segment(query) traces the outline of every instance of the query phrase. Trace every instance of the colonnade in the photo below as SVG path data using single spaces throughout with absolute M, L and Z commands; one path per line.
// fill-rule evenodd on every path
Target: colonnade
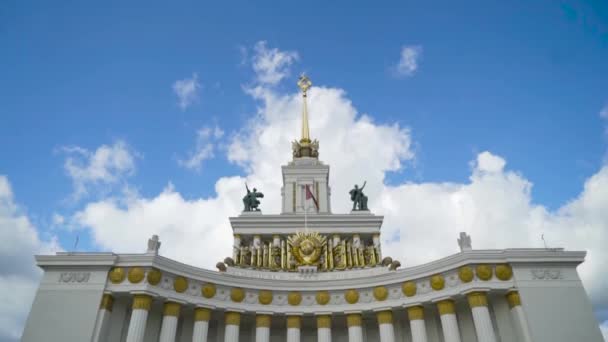
M 472 315 L 478 342 L 498 342 L 495 333 L 488 307 L 487 292 L 472 292 L 466 295 Z M 151 307 L 152 297 L 144 294 L 137 294 L 133 296 L 132 312 L 126 338 L 126 342 L 143 342 L 149 312 Z M 447 297 L 434 303 L 439 313 L 444 342 L 461 342 L 461 338 L 454 300 Z M 163 314 L 159 342 L 174 342 L 182 303 L 168 301 L 163 304 Z M 506 295 L 519 341 L 532 342 L 518 292 L 514 291 Z M 423 306 L 415 305 L 406 308 L 410 326 L 412 342 L 428 342 Z M 104 331 L 108 329 L 108 322 L 112 309 L 113 297 L 105 293 L 101 303 L 94 332 L 93 342 L 103 342 Z M 198 307 L 194 309 L 193 342 L 207 342 L 211 310 L 206 308 Z M 381 342 L 395 342 L 393 311 L 389 310 L 375 312 Z M 227 311 L 224 315 L 225 324 L 224 335 L 224 342 L 238 342 L 241 317 L 241 312 Z M 348 331 L 349 342 L 363 342 L 362 313 L 347 313 L 346 324 Z M 255 318 L 256 325 L 255 334 L 255 342 L 268 342 L 270 338 L 270 331 L 272 316 L 268 314 L 257 314 Z M 332 319 L 337 319 L 328 314 L 316 315 L 317 340 L 321 342 L 331 342 Z M 288 315 L 286 319 L 286 342 L 300 342 L 302 315 Z

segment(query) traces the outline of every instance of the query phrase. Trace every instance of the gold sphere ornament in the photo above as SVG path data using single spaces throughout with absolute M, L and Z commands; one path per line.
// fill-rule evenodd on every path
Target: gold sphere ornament
M 416 295 L 417 290 L 416 283 L 412 281 L 409 281 L 402 284 L 402 291 L 405 296 L 410 297 Z
M 116 267 L 112 269 L 111 269 L 109 273 L 109 277 L 110 281 L 114 284 L 118 284 L 124 281 L 126 275 L 124 269 L 120 267 Z
M 507 264 L 496 265 L 495 271 L 497 278 L 503 281 L 506 281 L 511 279 L 513 274 L 511 266 Z
M 350 304 L 354 304 L 358 302 L 359 298 L 359 294 L 357 290 L 353 289 L 349 289 L 351 290 L 347 290 L 344 295 L 345 300 Z
M 157 269 L 153 268 L 149 270 L 147 274 L 147 282 L 151 285 L 155 286 L 160 283 L 162 277 L 162 273 Z
M 179 276 L 174 279 L 174 283 L 173 283 L 175 291 L 179 293 L 181 293 L 185 292 L 188 287 L 188 283 L 187 279 L 181 276 Z
M 325 305 L 329 303 L 330 299 L 330 295 L 328 291 L 320 291 L 316 293 L 316 299 L 317 303 L 321 305 Z
M 431 287 L 436 291 L 442 290 L 445 286 L 445 281 L 443 276 L 441 275 L 436 275 L 431 277 L 430 282 Z
M 288 295 L 288 303 L 293 306 L 297 306 L 301 303 L 302 299 L 302 297 L 300 293 L 298 292 L 290 292 Z
M 465 283 L 471 282 L 474 278 L 474 274 L 473 269 L 469 266 L 464 266 L 459 269 L 458 275 L 461 281 Z
M 128 277 L 127 275 L 129 282 L 130 282 L 135 284 L 140 282 L 144 279 L 145 275 L 145 272 L 143 268 L 139 267 L 131 267 L 128 272 Z
M 377 286 L 379 287 L 375 287 L 373 291 L 374 298 L 379 301 L 383 301 L 387 299 L 388 295 L 388 290 L 383 286 Z
M 242 302 L 245 296 L 245 293 L 243 289 L 241 288 L 233 288 L 231 291 L 230 296 L 232 301 L 237 302 Z
M 492 277 L 492 268 L 488 265 L 478 265 L 476 268 L 476 273 L 478 278 L 484 281 L 489 281 Z
M 260 304 L 267 305 L 271 303 L 273 299 L 273 296 L 272 291 L 268 290 L 261 290 L 258 295 L 258 300 Z
M 214 284 L 210 283 L 205 283 L 201 288 L 201 293 L 203 297 L 208 299 L 214 297 L 216 293 L 216 287 Z

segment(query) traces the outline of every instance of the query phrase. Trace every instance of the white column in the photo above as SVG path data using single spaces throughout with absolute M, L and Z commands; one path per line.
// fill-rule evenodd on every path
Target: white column
M 471 308 L 478 342 L 495 342 L 497 341 L 488 308 L 487 297 L 485 293 L 481 292 L 474 292 L 467 295 L 468 301 Z
M 92 340 L 94 342 L 99 342 L 106 341 L 107 335 L 107 328 L 113 304 L 113 297 L 108 294 L 104 294 L 102 299 L 98 313 Z
M 410 323 L 410 327 L 412 335 L 412 342 L 427 342 L 427 338 L 426 327 L 424 319 L 424 310 L 422 306 L 415 306 L 407 308 L 408 316 Z
M 523 308 L 521 305 L 521 300 L 518 291 L 512 291 L 514 292 L 509 292 L 506 296 L 510 309 L 513 320 L 516 326 L 516 330 L 518 331 L 519 339 L 524 342 L 532 342 L 531 334 L 529 329 Z
M 256 333 L 255 342 L 270 342 L 270 336 L 271 316 L 269 315 L 256 315 Z
M 442 327 L 443 334 L 444 338 L 444 342 L 461 342 L 461 339 L 459 329 L 455 312 L 455 307 L 454 300 L 446 300 L 438 301 L 437 305 L 440 316 Z
M 146 326 L 147 321 L 148 313 L 151 307 L 152 297 L 147 295 L 135 295 L 134 297 L 131 317 L 128 329 L 127 335 L 126 342 L 143 342 Z
M 301 316 L 287 316 L 287 342 L 299 342 L 300 340 L 301 318 Z
M 348 314 L 347 317 L 348 335 L 349 337 L 348 342 L 363 342 L 362 331 L 362 321 L 361 314 Z
M 392 311 L 389 310 L 377 312 L 377 318 L 379 326 L 380 342 L 395 342 L 395 337 L 393 323 L 393 316 Z
M 239 336 L 240 316 L 241 314 L 237 312 L 226 312 L 225 317 L 225 327 L 224 342 L 239 342 Z
M 175 342 L 175 338 L 177 329 L 178 320 L 180 312 L 181 305 L 179 303 L 171 302 L 165 302 L 163 310 L 163 317 L 160 334 L 159 342 Z
M 317 319 L 317 341 L 320 342 L 331 342 L 331 316 L 327 315 L 320 315 L 316 317 Z
M 207 342 L 207 339 L 211 310 L 204 308 L 195 308 L 194 313 L 194 320 L 193 335 L 192 342 Z
M 234 234 L 233 251 L 233 257 L 232 257 L 235 263 L 238 264 L 240 260 L 239 255 L 240 250 L 241 238 L 239 234 Z

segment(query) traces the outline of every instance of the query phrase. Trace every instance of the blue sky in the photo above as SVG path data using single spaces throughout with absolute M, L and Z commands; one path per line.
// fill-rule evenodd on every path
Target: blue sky
M 52 224 L 54 214 L 69 219 L 94 202 L 121 195 L 127 186 L 144 198 L 155 198 L 170 182 L 186 201 L 216 196 L 216 183 L 222 176 L 249 175 L 247 168 L 229 160 L 231 140 L 248 129 L 248 119 L 266 105 L 248 92 L 259 77 L 251 66 L 257 42 L 298 55 L 289 62 L 290 73 L 272 86 L 276 94 L 295 94 L 295 78 L 302 71 L 310 75 L 316 85 L 342 89 L 359 113 L 367 113 L 377 125 L 408 127 L 413 158 L 402 158 L 402 167 L 386 170 L 384 184 L 423 183 L 469 183 L 475 158 L 484 150 L 508 160 L 508 168 L 533 183 L 532 201 L 554 212 L 581 194 L 585 182 L 602 168 L 606 160 L 606 126 L 599 113 L 608 105 L 608 5 L 606 1 L 534 1 L 388 2 L 370 7 L 361 2 L 203 2 L 109 1 L 94 4 L 75 1 L 5 1 L 0 7 L 0 174 L 8 177 L 15 202 L 45 241 L 57 237 L 62 248 L 70 249 L 76 232 Z M 76 147 L 93 152 L 103 145 L 109 145 L 123 141 L 134 163 L 113 185 L 101 182 L 75 198 L 74 180 L 64 166 Z M 198 169 L 187 168 L 180 162 L 196 149 L 197 132 L 204 127 L 216 127 L 224 133 L 215 140 L 213 157 L 206 157 Z M 192 103 L 180 108 L 173 86 L 179 80 L 191 80 L 194 74 L 198 83 Z M 400 73 L 397 69 L 403 47 L 417 50 L 413 71 Z M 80 231 L 83 249 L 107 249 L 84 230 Z

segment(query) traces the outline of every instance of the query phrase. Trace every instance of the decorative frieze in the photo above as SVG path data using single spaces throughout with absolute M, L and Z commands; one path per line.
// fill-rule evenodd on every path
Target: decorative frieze
M 89 281 L 91 274 L 90 272 L 62 272 L 59 276 L 59 282 L 68 283 L 85 283 Z

